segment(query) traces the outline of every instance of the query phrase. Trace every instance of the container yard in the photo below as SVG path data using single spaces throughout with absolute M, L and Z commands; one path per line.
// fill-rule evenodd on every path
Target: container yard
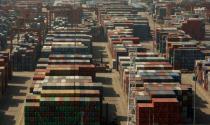
M 109 0 L 30 0 L 0 0 L 0 125 L 210 125 L 210 82 L 209 68 L 210 64 L 210 45 L 209 36 L 210 26 L 209 22 L 210 2 L 196 0 L 192 1 L 182 0 L 117 0 L 113 1 Z

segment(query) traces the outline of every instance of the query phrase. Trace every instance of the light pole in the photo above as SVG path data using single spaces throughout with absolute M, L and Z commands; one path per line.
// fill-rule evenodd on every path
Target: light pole
M 193 114 L 193 125 L 196 125 L 196 89 L 197 83 L 196 85 L 197 78 L 196 71 L 194 71 L 194 78 L 193 78 L 195 86 L 194 95 L 194 97 L 193 102 L 194 100 L 193 104 L 194 102 L 193 107 L 194 107 Z
M 156 43 L 155 45 L 156 41 L 156 23 L 155 18 L 153 21 L 154 25 L 154 29 L 153 27 L 154 32 L 154 36 L 152 37 L 154 37 L 153 41 L 154 39 L 153 44 L 153 52 L 155 52 L 155 49 L 156 45 L 155 47 Z M 153 17 L 152 16 L 152 18 L 153 18 Z
M 195 87 L 194 98 L 194 123 L 192 124 L 196 125 L 196 101 L 195 103 L 196 99 L 196 79 L 194 85 L 195 83 Z

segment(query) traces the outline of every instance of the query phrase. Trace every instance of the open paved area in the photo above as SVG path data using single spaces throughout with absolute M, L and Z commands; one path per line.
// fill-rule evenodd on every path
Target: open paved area
M 209 125 L 210 123 L 210 92 L 205 91 L 197 82 L 196 89 L 195 103 L 196 111 L 195 115 L 196 117 L 196 125 Z M 192 73 L 188 74 L 183 74 L 182 77 L 182 83 L 191 84 L 192 84 L 194 93 L 195 91 L 195 83 L 192 79 L 193 75 Z
M 1 100 L 0 103 L 0 125 L 22 125 L 23 121 L 22 122 L 23 117 L 24 103 L 25 98 L 28 91 L 29 85 L 31 82 L 31 77 L 33 76 L 33 72 L 14 72 L 12 80 L 10 81 L 9 82 L 6 94 L 5 95 Z
M 126 98 L 121 88 L 119 77 L 119 75 L 117 71 L 114 70 L 110 73 L 97 73 L 97 79 L 96 77 L 97 82 L 99 82 L 103 83 L 104 104 L 108 104 L 108 120 L 109 124 L 112 120 L 116 119 L 119 121 L 120 125 L 126 125 L 127 117 L 127 105 Z M 95 58 L 99 58 L 101 54 L 103 56 L 103 60 L 108 63 L 109 63 L 110 67 L 112 65 L 111 62 L 111 56 L 108 50 L 107 43 L 108 42 L 94 42 L 93 44 L 94 50 L 94 54 Z M 105 106 L 103 107 L 105 108 Z M 103 110 L 105 111 L 107 110 Z

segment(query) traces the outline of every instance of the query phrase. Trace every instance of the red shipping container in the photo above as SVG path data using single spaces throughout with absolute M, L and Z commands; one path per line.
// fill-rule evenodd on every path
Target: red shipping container
M 136 110 L 137 114 L 136 115 L 136 124 L 139 125 L 145 125 L 149 124 L 148 125 L 153 123 L 153 112 L 154 104 L 152 103 L 139 103 L 138 105 L 137 103 Z

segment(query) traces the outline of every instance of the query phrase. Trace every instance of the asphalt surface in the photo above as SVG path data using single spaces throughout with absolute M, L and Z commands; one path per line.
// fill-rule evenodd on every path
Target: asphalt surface
M 117 119 L 119 124 L 122 125 L 126 125 L 127 123 L 127 104 L 126 97 L 122 90 L 120 83 L 119 77 L 119 73 L 118 72 L 113 70 L 113 72 L 109 73 L 97 73 L 97 79 L 96 77 L 97 82 L 99 82 L 103 83 L 103 85 L 104 105 L 107 104 L 108 104 L 108 121 L 109 123 L 113 121 L 115 119 Z M 93 43 L 94 53 L 94 57 L 99 59 L 101 56 L 102 55 L 104 61 L 108 63 L 112 68 L 112 59 L 107 46 L 107 42 L 95 42 Z M 106 109 L 105 111 L 104 109 L 104 115 L 105 113 Z M 104 108 L 105 110 L 105 107 Z
M 210 97 L 209 99 L 210 95 L 210 91 L 208 91 L 204 90 L 202 86 L 197 83 L 195 83 L 192 79 L 193 75 L 192 73 L 188 74 L 182 74 L 182 83 L 186 84 L 190 84 L 192 85 L 194 94 L 195 94 L 195 84 L 196 84 L 196 88 L 195 103 L 195 107 L 196 111 L 195 113 L 196 125 L 210 125 Z
M 6 93 L 0 101 L 0 125 L 22 125 L 23 121 L 22 122 L 23 118 L 24 102 L 26 95 L 28 92 L 29 85 L 31 82 L 31 78 L 33 74 L 33 72 L 14 72 L 13 77 L 11 81 L 9 81 L 7 91 Z

